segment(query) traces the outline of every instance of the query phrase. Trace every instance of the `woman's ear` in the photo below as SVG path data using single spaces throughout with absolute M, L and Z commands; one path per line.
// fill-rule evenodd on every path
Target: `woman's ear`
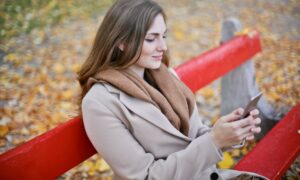
M 124 51 L 124 44 L 122 43 L 121 42 L 118 46 L 118 48 L 122 51 Z

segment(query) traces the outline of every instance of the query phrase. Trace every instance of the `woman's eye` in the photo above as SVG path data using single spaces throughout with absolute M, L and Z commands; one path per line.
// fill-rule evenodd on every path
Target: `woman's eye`
M 163 39 L 166 39 L 167 37 L 167 35 L 165 35 L 164 34 Z
M 144 39 L 148 42 L 153 42 L 155 40 L 153 39 Z

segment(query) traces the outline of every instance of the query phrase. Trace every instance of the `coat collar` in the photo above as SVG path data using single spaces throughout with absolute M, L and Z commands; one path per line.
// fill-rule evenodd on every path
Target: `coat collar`
M 168 133 L 188 141 L 192 140 L 188 137 L 184 135 L 173 126 L 169 121 L 161 112 L 157 107 L 152 104 L 127 95 L 127 94 L 112 86 L 106 83 L 103 83 L 104 85 L 110 93 L 114 93 L 119 95 L 119 100 L 130 110 L 151 123 L 160 128 Z

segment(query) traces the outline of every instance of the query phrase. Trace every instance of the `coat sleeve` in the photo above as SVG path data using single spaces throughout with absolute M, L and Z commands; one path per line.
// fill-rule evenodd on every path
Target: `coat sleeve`
M 185 149 L 171 154 L 165 159 L 155 159 L 152 153 L 145 152 L 142 146 L 138 143 L 130 132 L 122 122 L 110 109 L 107 104 L 105 104 L 94 98 L 84 98 L 83 100 L 82 107 L 84 126 L 88 136 L 91 142 L 100 155 L 102 156 L 116 174 L 123 179 L 166 179 L 175 180 L 192 179 L 195 175 L 220 161 L 222 157 L 213 144 L 209 133 L 203 135 L 193 140 Z
M 202 136 L 203 135 L 211 131 L 211 128 L 208 126 L 204 124 L 203 125 L 202 119 L 199 115 L 198 109 L 196 104 L 195 104 L 193 113 L 190 119 L 190 133 L 194 134 L 196 131 L 196 137 Z

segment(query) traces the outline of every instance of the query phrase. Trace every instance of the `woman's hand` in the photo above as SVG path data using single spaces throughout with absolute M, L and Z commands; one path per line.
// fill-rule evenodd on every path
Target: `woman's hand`
M 242 108 L 238 108 L 231 113 L 227 115 L 223 116 L 218 120 L 217 121 L 213 127 L 211 132 L 212 138 L 215 144 L 221 149 L 233 146 L 234 145 L 238 144 L 245 138 L 246 140 L 250 140 L 254 139 L 254 134 L 261 132 L 261 128 L 256 126 L 261 123 L 261 119 L 256 117 L 259 113 L 260 112 L 256 109 L 255 109 L 251 111 L 249 116 L 243 119 L 240 119 L 242 114 L 244 110 Z

